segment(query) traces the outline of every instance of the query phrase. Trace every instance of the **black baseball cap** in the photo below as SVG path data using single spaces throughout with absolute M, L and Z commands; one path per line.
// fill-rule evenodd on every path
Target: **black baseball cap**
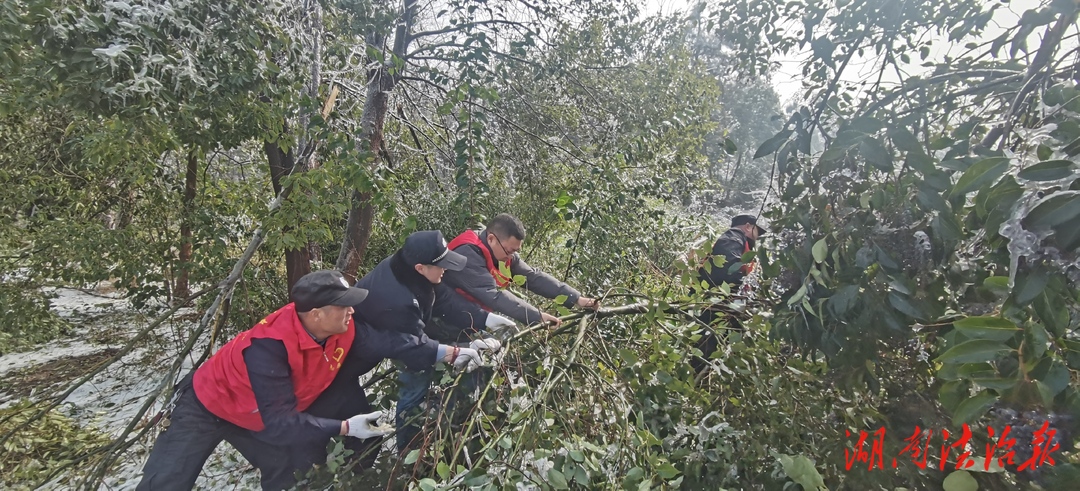
M 465 266 L 467 261 L 464 256 L 448 249 L 446 240 L 439 230 L 417 231 L 408 236 L 402 249 L 405 261 L 410 265 L 421 264 L 438 266 L 453 271 L 461 271 Z
M 330 305 L 339 306 L 354 306 L 362 302 L 369 295 L 367 290 L 350 286 L 342 274 L 335 270 L 323 270 L 310 273 L 300 278 L 292 288 L 292 297 L 295 303 L 297 312 L 305 312 Z
M 766 234 L 767 230 L 757 224 L 757 217 L 750 215 L 738 215 L 733 217 L 731 221 L 731 226 L 733 227 L 740 226 L 746 224 L 753 224 L 757 229 L 759 236 Z

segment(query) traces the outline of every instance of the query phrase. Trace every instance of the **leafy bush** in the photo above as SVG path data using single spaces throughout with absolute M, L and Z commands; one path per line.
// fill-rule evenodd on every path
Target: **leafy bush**
M 53 410 L 14 435 L 6 442 L 0 456 L 0 482 L 7 487 L 19 489 L 32 489 L 51 477 L 52 471 L 85 455 L 88 449 L 110 443 L 108 436 L 94 429 L 81 427 L 58 411 Z M 23 400 L 8 408 L 0 409 L 0 435 L 4 435 L 29 419 L 38 409 L 28 400 Z
M 49 309 L 49 296 L 36 289 L 28 289 L 23 286 L 7 283 L 0 283 L 0 354 L 27 349 L 35 345 L 55 339 L 68 333 L 70 325 Z

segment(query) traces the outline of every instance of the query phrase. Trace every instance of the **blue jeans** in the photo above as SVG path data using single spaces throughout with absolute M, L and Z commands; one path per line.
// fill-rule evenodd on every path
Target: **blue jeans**
M 438 372 L 433 369 L 421 371 L 411 371 L 402 367 L 398 372 L 399 386 L 399 397 L 395 414 L 397 446 L 398 452 L 403 453 L 410 448 L 418 448 L 421 442 L 416 440 L 424 423 L 423 410 L 420 406 L 426 401 L 431 384 Z M 457 386 L 450 389 L 445 405 L 441 410 L 448 415 L 453 415 L 455 407 L 461 404 L 462 411 L 468 411 L 471 406 L 469 396 L 481 382 L 485 370 L 481 369 L 462 376 Z M 436 403 L 443 404 L 443 400 Z
M 395 416 L 397 447 L 399 452 L 404 452 L 418 435 L 423 424 L 422 411 L 421 406 L 427 397 L 434 374 L 434 370 L 411 371 L 402 367 L 398 372 L 399 385 L 399 399 L 397 403 Z M 415 419 L 409 423 L 409 419 Z

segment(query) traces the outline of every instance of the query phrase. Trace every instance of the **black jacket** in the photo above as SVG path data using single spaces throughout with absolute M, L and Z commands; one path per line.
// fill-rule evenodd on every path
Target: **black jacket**
M 394 333 L 401 344 L 409 346 L 397 358 L 413 370 L 424 370 L 434 365 L 439 343 L 429 338 L 424 332 L 424 328 L 431 320 L 433 314 L 441 317 L 445 322 L 463 330 L 480 330 L 485 324 L 488 314 L 476 305 L 465 300 L 444 285 L 434 285 L 404 262 L 399 251 L 383 261 L 357 282 L 356 286 L 370 291 L 367 297 L 360 305 L 355 307 L 354 318 L 357 324 L 363 322 L 377 329 Z
M 465 256 L 467 260 L 465 268 L 459 272 L 447 271 L 444 276 L 444 282 L 452 288 L 460 289 L 474 298 L 484 306 L 494 311 L 508 316 L 527 325 L 541 321 L 540 311 L 508 290 L 499 288 L 488 269 L 482 252 L 475 246 L 466 244 L 456 247 L 454 251 Z M 524 276 L 526 289 L 546 298 L 553 299 L 561 295 L 567 296 L 564 306 L 570 307 L 575 304 L 580 296 L 579 292 L 565 283 L 541 271 L 534 269 L 522 260 L 518 254 L 514 254 L 510 269 L 511 274 Z M 478 235 L 484 247 L 490 249 L 486 242 L 487 232 L 483 231 Z
M 259 439 L 276 445 L 329 439 L 340 432 L 340 420 L 317 417 L 305 412 L 298 412 L 287 352 L 282 340 L 261 338 L 251 340 L 251 345 L 242 352 L 253 392 L 266 429 L 253 434 Z M 401 337 L 396 333 L 379 330 L 360 322 L 355 322 L 356 336 L 338 376 L 350 376 L 355 383 L 358 377 L 372 370 L 385 358 L 399 359 L 415 356 L 410 353 L 414 347 L 403 343 Z
M 754 248 L 754 241 L 748 238 L 742 230 L 733 228 L 728 230 L 717 239 L 713 246 L 709 260 L 715 257 L 723 257 L 725 261 L 722 266 L 713 266 L 709 272 L 703 267 L 699 268 L 698 273 L 700 279 L 708 284 L 711 289 L 725 282 L 733 286 L 740 286 L 745 275 L 741 270 L 742 266 L 741 257 L 744 253 Z

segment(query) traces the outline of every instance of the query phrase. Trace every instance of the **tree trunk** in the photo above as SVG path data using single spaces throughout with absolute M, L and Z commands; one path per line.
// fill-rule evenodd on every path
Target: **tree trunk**
M 360 262 L 366 252 L 373 224 L 374 211 L 371 201 L 373 194 L 369 191 L 363 192 L 353 191 L 352 200 L 353 205 L 348 216 L 345 239 L 340 253 L 335 268 L 343 273 L 350 283 L 356 281 Z
M 265 142 L 264 147 L 270 169 L 272 183 L 275 194 L 280 194 L 282 189 L 282 181 L 292 170 L 294 166 L 294 157 L 291 151 L 286 153 L 275 143 Z M 299 278 L 311 272 L 310 255 L 306 246 L 299 249 L 287 249 L 285 253 L 287 280 L 287 285 L 291 300 L 291 291 L 293 286 Z
M 373 224 L 372 191 L 354 191 L 351 198 L 352 204 L 348 217 L 345 235 L 335 267 L 351 281 L 356 279 L 359 266 L 368 245 Z M 383 126 L 388 108 L 389 93 L 393 88 L 396 81 L 384 68 L 378 68 L 371 77 L 367 86 L 366 97 L 361 120 L 361 132 L 368 138 L 373 163 L 377 159 L 381 151 L 383 142 Z
M 189 281 L 189 274 L 193 250 L 192 223 L 194 219 L 194 202 L 197 190 L 198 153 L 194 148 L 188 153 L 180 230 L 180 249 L 178 263 L 179 274 L 172 295 L 174 300 L 185 299 L 190 296 Z
M 725 187 L 724 193 L 719 206 L 728 206 L 734 186 L 736 176 L 742 162 L 745 152 L 738 152 L 737 160 Z
M 382 64 L 377 68 L 371 70 L 365 93 L 366 97 L 361 118 L 361 129 L 357 139 L 368 141 L 373 163 L 383 154 L 384 123 L 388 109 L 389 95 L 402 75 L 400 69 L 391 74 L 389 69 L 392 65 Z M 372 191 L 353 191 L 351 200 L 352 204 L 348 217 L 345 233 L 335 268 L 343 273 L 349 280 L 355 280 L 359 266 L 368 245 L 373 224 L 374 211 L 372 203 Z M 396 29 L 393 50 L 393 54 L 404 60 L 411 39 L 411 31 L 416 13 L 418 0 L 404 0 L 403 16 Z M 377 46 L 383 43 L 369 40 L 369 44 Z

